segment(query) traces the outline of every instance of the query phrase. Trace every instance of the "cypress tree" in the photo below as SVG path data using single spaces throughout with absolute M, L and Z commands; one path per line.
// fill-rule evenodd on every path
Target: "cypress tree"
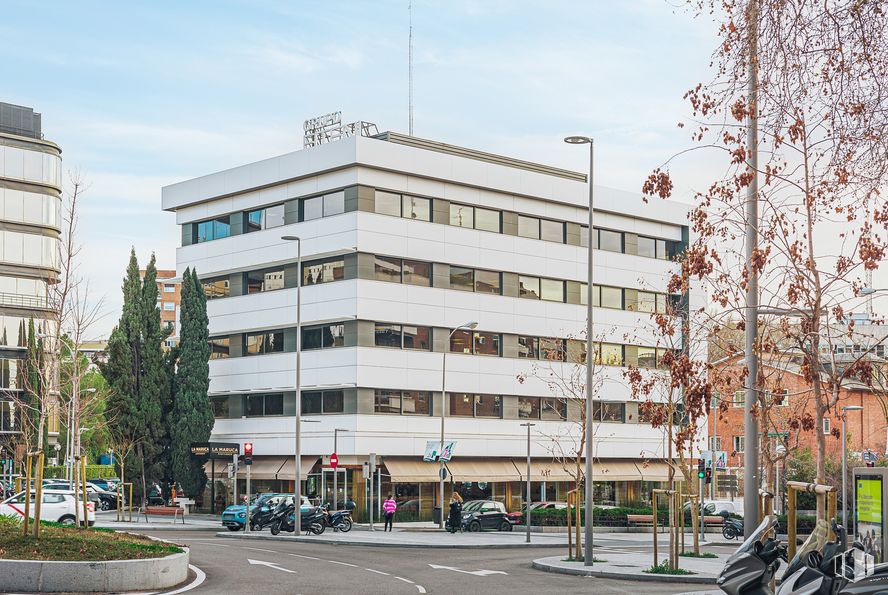
M 207 481 L 207 477 L 201 462 L 194 459 L 190 453 L 190 443 L 195 442 L 205 442 L 209 440 L 214 421 L 214 417 L 208 400 L 210 347 L 208 341 L 208 320 L 205 295 L 196 272 L 185 269 L 182 285 L 180 318 L 181 324 L 177 366 L 174 383 L 175 390 L 171 419 L 171 456 L 173 475 L 189 497 L 194 497 L 202 492 Z
M 141 285 L 140 310 L 142 330 L 141 359 L 141 370 L 142 376 L 138 393 L 138 404 L 148 439 L 142 442 L 137 448 L 143 461 L 143 484 L 163 479 L 166 474 L 163 468 L 163 451 L 168 439 L 168 428 L 162 423 L 163 413 L 163 405 L 169 390 L 169 383 L 162 344 L 168 333 L 161 328 L 160 311 L 158 307 L 158 291 L 156 279 L 156 259 L 152 253 Z

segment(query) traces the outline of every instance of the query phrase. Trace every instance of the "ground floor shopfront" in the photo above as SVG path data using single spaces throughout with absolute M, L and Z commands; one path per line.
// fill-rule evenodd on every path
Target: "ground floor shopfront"
M 302 493 L 316 503 L 334 503 L 334 484 L 339 508 L 349 499 L 355 503 L 354 515 L 358 521 L 368 521 L 371 504 L 376 515 L 382 501 L 391 494 L 398 503 L 398 520 L 403 521 L 419 520 L 431 522 L 439 497 L 439 464 L 406 457 L 384 457 L 372 484 L 363 474 L 363 464 L 367 457 L 341 455 L 335 471 L 325 457 L 307 456 L 302 458 Z M 502 502 L 508 511 L 520 511 L 524 497 L 527 468 L 525 459 L 502 458 L 498 459 L 466 458 L 447 463 L 448 477 L 445 483 L 445 502 L 457 491 L 464 500 L 487 499 Z M 669 466 L 663 461 L 605 460 L 595 462 L 593 472 L 596 506 L 649 506 L 651 489 L 659 487 L 669 479 Z M 531 501 L 567 501 L 569 491 L 576 489 L 575 470 L 567 470 L 557 461 L 531 460 Z M 250 473 L 250 492 L 254 494 L 268 492 L 292 493 L 295 462 L 292 457 L 255 457 Z M 217 468 L 215 480 L 217 508 L 242 499 L 246 493 L 246 473 L 242 467 L 238 472 L 236 480 Z

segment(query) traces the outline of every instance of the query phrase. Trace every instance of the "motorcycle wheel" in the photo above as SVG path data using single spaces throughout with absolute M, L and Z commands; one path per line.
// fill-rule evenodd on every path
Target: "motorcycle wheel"
M 324 533 L 326 526 L 321 523 L 313 523 L 310 528 L 310 531 L 316 535 L 320 535 Z
M 271 526 L 271 534 L 276 536 L 280 533 L 281 525 L 279 521 L 275 521 Z
M 344 532 L 349 532 L 352 528 L 353 524 L 351 520 L 352 519 L 344 518 L 338 526 L 339 531 Z
M 722 531 L 723 536 L 725 539 L 734 540 L 737 536 L 735 531 L 732 526 L 725 526 Z

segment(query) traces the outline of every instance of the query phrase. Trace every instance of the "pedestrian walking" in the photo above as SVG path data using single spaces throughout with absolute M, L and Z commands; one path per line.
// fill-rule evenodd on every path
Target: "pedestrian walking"
M 394 514 L 397 508 L 397 503 L 390 494 L 383 504 L 383 510 L 385 519 L 384 530 L 391 532 Z
M 448 529 L 451 533 L 455 533 L 456 531 L 461 530 L 462 513 L 462 504 L 463 500 L 458 492 L 453 492 L 450 501 L 449 515 L 447 523 Z

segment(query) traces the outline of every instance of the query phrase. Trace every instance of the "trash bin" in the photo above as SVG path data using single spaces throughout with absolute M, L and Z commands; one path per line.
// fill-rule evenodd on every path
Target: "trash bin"
M 441 509 L 438 505 L 433 508 L 433 522 L 437 524 L 440 524 L 441 520 Z

